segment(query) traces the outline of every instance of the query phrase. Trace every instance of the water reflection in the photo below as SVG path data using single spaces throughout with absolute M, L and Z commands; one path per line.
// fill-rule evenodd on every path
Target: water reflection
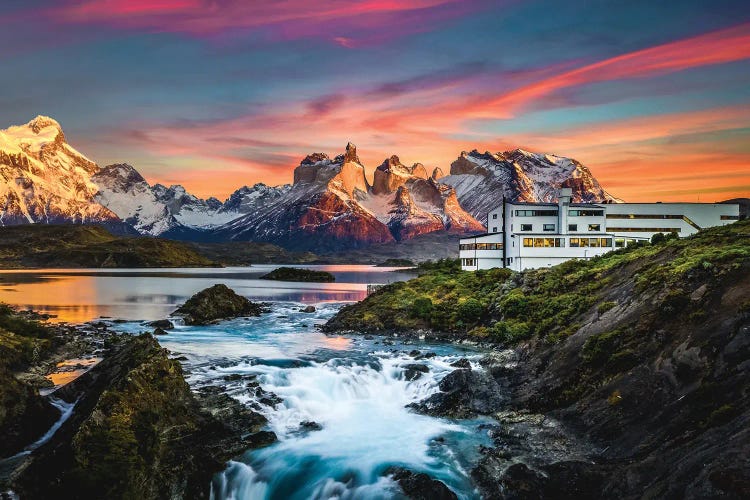
M 257 301 L 286 301 L 310 304 L 356 301 L 365 297 L 367 284 L 389 283 L 410 278 L 414 275 L 394 269 L 360 265 L 296 266 L 329 271 L 337 278 L 335 283 L 303 283 L 260 280 L 259 277 L 280 266 L 259 265 L 248 268 L 198 269 L 88 269 L 22 270 L 0 271 L 0 301 L 57 316 L 56 320 L 74 323 L 83 322 L 102 316 L 134 320 L 149 320 L 163 318 L 191 295 L 204 288 L 219 283 L 225 284 L 240 294 Z

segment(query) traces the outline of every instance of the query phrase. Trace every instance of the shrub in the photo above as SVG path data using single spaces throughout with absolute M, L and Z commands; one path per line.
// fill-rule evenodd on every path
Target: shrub
M 600 315 L 605 313 L 610 310 L 614 307 L 616 306 L 616 302 L 610 301 L 606 301 L 601 303 L 598 307 L 598 312 Z
M 659 245 L 664 243 L 668 240 L 667 239 L 664 233 L 656 233 L 651 237 L 651 241 L 650 239 L 652 245 Z
M 413 302 L 411 310 L 411 315 L 414 317 L 427 320 L 429 319 L 432 313 L 433 309 L 433 304 L 432 300 L 428 297 L 419 297 Z
M 475 323 L 481 319 L 485 312 L 485 308 L 477 299 L 469 298 L 459 305 L 458 310 L 458 319 L 463 322 L 469 324 Z

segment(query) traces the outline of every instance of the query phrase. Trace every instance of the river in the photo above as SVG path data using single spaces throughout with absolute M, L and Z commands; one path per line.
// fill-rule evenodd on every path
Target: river
M 257 277 L 277 266 L 255 266 L 251 268 L 132 270 L 51 270 L 0 272 L 0 301 L 57 315 L 59 321 L 80 322 L 104 316 L 126 320 L 113 326 L 133 334 L 144 330 L 143 321 L 164 318 L 191 294 L 216 283 L 224 283 L 250 299 L 270 302 L 271 312 L 258 318 L 238 319 L 204 327 L 178 326 L 167 335 L 159 337 L 160 343 L 182 358 L 192 388 L 220 384 L 230 395 L 262 412 L 279 439 L 276 444 L 239 456 L 214 478 L 211 488 L 213 499 L 400 498 L 399 487 L 384 474 L 389 467 L 400 466 L 440 479 L 461 498 L 477 498 L 468 473 L 478 458 L 478 446 L 490 443 L 481 420 L 450 420 L 422 416 L 405 407 L 436 392 L 441 378 L 454 369 L 450 364 L 463 357 L 476 364 L 482 353 L 454 346 L 378 338 L 325 336 L 314 327 L 332 316 L 342 304 L 364 298 L 367 284 L 406 280 L 412 275 L 392 269 L 366 266 L 306 266 L 331 271 L 337 278 L 334 284 L 268 282 Z M 430 370 L 415 380 L 405 380 L 405 365 L 417 362 L 426 364 Z M 417 361 L 408 352 L 416 350 L 436 355 Z M 301 305 L 316 305 L 315 313 L 300 312 Z

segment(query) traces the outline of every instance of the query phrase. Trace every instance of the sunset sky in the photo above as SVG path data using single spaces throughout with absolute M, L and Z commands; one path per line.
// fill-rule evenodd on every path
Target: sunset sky
M 101 165 L 130 162 L 152 182 L 180 183 L 197 195 L 223 198 L 242 185 L 263 182 L 273 185 L 291 182 L 293 169 L 306 154 L 320 151 L 336 156 L 350 140 L 370 172 L 389 155 L 398 154 L 404 163 L 420 162 L 446 170 L 462 150 L 502 151 L 516 147 L 575 158 L 587 165 L 610 193 L 627 201 L 711 201 L 750 195 L 750 4 L 746 1 L 540 1 L 364 0 L 360 1 L 150 0 L 3 0 L 0 9 L 0 128 L 27 122 L 40 113 L 60 120 L 70 143 Z

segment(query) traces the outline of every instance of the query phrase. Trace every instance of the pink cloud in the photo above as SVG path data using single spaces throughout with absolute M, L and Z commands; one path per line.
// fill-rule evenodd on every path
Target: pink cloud
M 318 2 L 303 0 L 262 1 L 258 0 L 225 0 L 220 2 L 205 0 L 157 0 L 153 2 L 142 0 L 85 0 L 54 7 L 46 11 L 47 16 L 58 22 L 82 24 L 107 24 L 118 28 L 145 31 L 182 33 L 199 37 L 219 37 L 231 32 L 256 30 L 278 39 L 322 38 L 347 48 L 383 42 L 393 38 L 430 29 L 439 23 L 474 12 L 487 4 L 484 0 L 474 1 L 448 0 L 404 0 L 400 1 L 366 0 L 329 0 Z

